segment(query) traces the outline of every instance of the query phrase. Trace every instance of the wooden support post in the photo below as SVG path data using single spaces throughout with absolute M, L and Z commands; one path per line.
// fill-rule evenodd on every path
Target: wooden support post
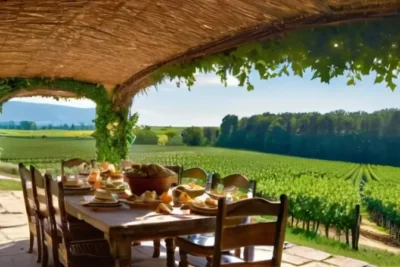
M 352 247 L 354 250 L 358 250 L 359 237 L 360 231 L 361 219 L 360 210 L 360 206 L 358 203 L 355 208 L 355 222 L 351 230 L 352 236 Z

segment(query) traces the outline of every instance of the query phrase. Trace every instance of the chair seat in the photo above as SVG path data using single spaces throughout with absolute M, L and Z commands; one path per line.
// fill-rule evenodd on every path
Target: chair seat
M 71 254 L 71 258 L 69 262 L 70 262 L 72 266 L 103 266 L 101 267 L 110 266 L 114 266 L 115 262 L 113 257 L 111 256 L 108 242 L 105 240 L 95 240 L 97 241 L 92 241 L 71 243 L 70 250 Z M 60 247 L 65 250 L 64 246 Z
M 180 248 L 190 254 L 200 256 L 208 256 L 213 254 L 214 241 L 214 237 L 213 234 L 208 234 L 204 235 L 200 234 L 198 235 L 184 236 L 176 237 L 175 242 L 176 246 Z
M 227 254 L 223 254 L 221 258 L 221 265 L 228 264 L 240 263 L 244 263 L 245 261 L 241 259 L 236 257 L 233 255 Z

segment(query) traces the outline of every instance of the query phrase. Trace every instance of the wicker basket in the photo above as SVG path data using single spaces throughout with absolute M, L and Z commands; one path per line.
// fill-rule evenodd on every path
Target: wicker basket
M 172 184 L 173 183 L 177 183 L 178 179 L 177 176 L 171 176 L 160 178 L 154 178 L 132 177 L 127 177 L 126 175 L 125 180 L 128 183 L 132 193 L 139 196 L 146 191 L 156 191 L 157 195 L 161 195 L 163 193 L 168 191 Z

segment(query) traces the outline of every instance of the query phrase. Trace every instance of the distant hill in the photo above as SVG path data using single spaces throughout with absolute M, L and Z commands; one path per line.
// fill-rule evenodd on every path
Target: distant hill
M 51 124 L 55 125 L 64 124 L 76 124 L 83 123 L 86 125 L 93 124 L 92 120 L 95 118 L 95 108 L 79 108 L 63 106 L 59 105 L 43 104 L 10 101 L 5 103 L 2 108 L 3 112 L 0 115 L 0 122 L 12 121 L 16 122 L 23 121 L 34 121 L 38 125 L 44 125 Z

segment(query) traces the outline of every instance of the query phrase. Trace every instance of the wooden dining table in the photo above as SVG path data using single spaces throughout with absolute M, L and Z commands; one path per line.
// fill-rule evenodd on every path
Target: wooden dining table
M 93 210 L 81 204 L 81 196 L 71 196 L 65 196 L 65 206 L 67 213 L 95 227 L 103 232 L 110 245 L 111 253 L 116 260 L 116 266 L 129 266 L 132 258 L 131 251 L 132 242 L 160 239 L 165 239 L 167 254 L 167 261 L 166 265 L 169 267 L 175 266 L 175 256 L 174 237 L 178 236 L 214 232 L 216 221 L 215 216 L 208 216 L 189 214 L 191 215 L 160 215 L 144 217 L 150 213 L 154 213 L 154 211 L 143 209 L 132 209 L 124 204 L 120 207 L 109 210 Z

